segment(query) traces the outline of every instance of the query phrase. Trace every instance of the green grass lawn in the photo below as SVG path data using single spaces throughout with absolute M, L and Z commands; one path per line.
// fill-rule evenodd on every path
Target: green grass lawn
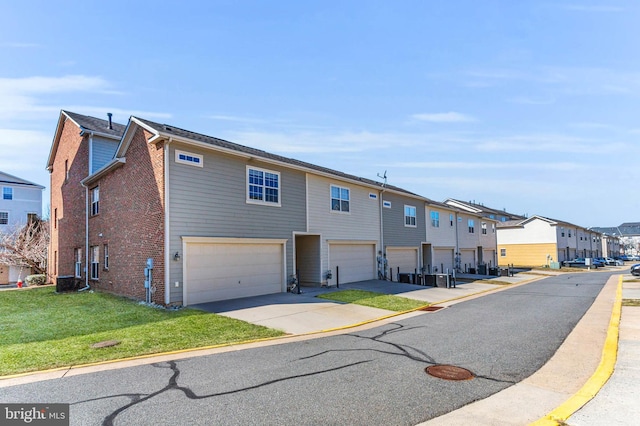
M 640 306 L 640 299 L 623 299 L 622 302 L 622 306 Z
M 19 291 L 0 291 L 0 376 L 31 371 L 76 365 L 162 352 L 231 343 L 280 336 L 283 332 L 229 318 L 192 309 L 167 310 L 149 307 L 128 299 L 102 293 L 74 293 L 56 294 L 53 286 Z M 107 340 L 121 341 L 117 346 L 95 349 L 90 345 Z
M 316 296 L 319 298 L 341 302 L 355 304 L 398 312 L 402 312 L 430 305 L 428 302 L 396 296 L 361 290 L 343 290 L 329 293 Z

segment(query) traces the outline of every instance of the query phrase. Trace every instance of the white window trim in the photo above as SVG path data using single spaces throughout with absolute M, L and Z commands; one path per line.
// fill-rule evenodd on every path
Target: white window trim
M 431 212 L 430 210 L 430 219 L 431 227 L 438 228 L 440 227 L 440 218 L 439 211 L 432 210 Z M 434 216 L 435 214 L 435 218 Z
M 260 205 L 277 207 L 281 207 L 282 193 L 282 183 L 281 176 L 280 172 L 275 171 L 261 168 L 253 166 L 246 166 L 246 184 L 245 189 L 246 203 Z M 273 202 L 265 201 L 264 200 L 265 193 L 263 188 L 267 188 L 262 184 L 263 190 L 263 200 L 256 200 L 250 198 L 250 170 L 260 171 L 260 172 L 273 174 L 278 176 L 278 203 Z
M 91 216 L 95 216 L 99 214 L 100 212 L 99 204 L 100 199 L 100 195 L 99 186 L 97 186 L 91 189 Z
M 100 254 L 99 245 L 90 247 L 91 254 L 90 263 L 91 267 L 90 274 L 90 279 L 95 281 L 99 280 L 100 258 Z
M 74 250 L 74 274 L 75 278 L 82 278 L 82 249 L 78 248 L 77 248 L 75 249 Z
M 2 194 L 2 200 L 6 201 L 10 201 L 14 199 L 14 194 L 13 187 L 3 187 Z M 6 198 L 4 197 L 5 193 L 5 190 L 8 190 L 7 194 L 10 195 L 11 198 Z
M 383 201 L 383 207 L 385 208 L 389 208 L 389 210 L 392 206 L 392 205 L 391 201 Z
M 109 268 L 109 253 L 108 244 L 103 244 L 103 268 L 104 270 L 108 270 Z
M 203 168 L 203 155 L 193 153 L 175 149 L 175 162 L 182 164 L 199 167 Z M 180 158 L 181 155 L 199 159 L 198 163 L 196 162 Z
M 408 205 L 404 205 L 403 212 L 404 225 L 405 227 L 416 228 L 417 226 L 417 210 L 416 206 Z M 408 208 L 412 208 L 415 213 L 415 215 L 413 216 L 407 215 L 406 209 Z M 413 224 L 407 224 L 407 218 L 413 218 L 415 223 Z
M 352 199 L 351 194 L 351 189 L 348 187 L 341 186 L 333 184 L 330 185 L 329 197 L 330 199 L 329 208 L 332 213 L 339 214 L 347 214 L 347 215 L 351 214 Z M 332 207 L 332 202 L 333 198 L 331 193 L 331 189 L 335 187 L 339 189 L 341 193 L 343 189 L 348 191 L 349 193 L 349 199 L 347 200 L 349 204 L 349 209 L 348 211 L 338 210 L 334 210 Z M 341 209 L 342 207 L 342 198 L 338 198 L 341 202 Z

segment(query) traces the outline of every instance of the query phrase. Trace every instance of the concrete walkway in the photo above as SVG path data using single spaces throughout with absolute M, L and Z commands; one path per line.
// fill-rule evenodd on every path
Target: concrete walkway
M 478 280 L 479 276 L 469 276 L 461 275 L 455 288 L 444 288 L 375 280 L 344 284 L 339 287 L 302 287 L 302 294 L 282 293 L 194 305 L 190 307 L 281 330 L 289 334 L 303 334 L 328 331 L 361 324 L 397 315 L 398 313 L 380 309 L 319 299 L 318 295 L 341 290 L 356 289 L 394 295 L 422 301 L 426 304 L 435 304 L 446 307 L 468 297 L 502 289 L 505 285 L 479 282 L 475 281 L 465 283 L 465 278 Z M 508 284 L 528 282 L 542 276 L 522 273 L 511 277 L 485 277 L 489 282 L 493 280 Z

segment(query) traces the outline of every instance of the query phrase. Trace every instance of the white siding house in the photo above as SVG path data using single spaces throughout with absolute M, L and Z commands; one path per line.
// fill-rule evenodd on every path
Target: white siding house
M 7 233 L 12 231 L 17 227 L 24 225 L 28 221 L 30 217 L 40 217 L 42 212 L 42 196 L 43 186 L 28 181 L 0 171 L 0 233 Z M 0 265 L 0 284 L 7 284 L 11 282 L 15 282 L 29 274 L 30 272 L 21 267 L 5 265 Z

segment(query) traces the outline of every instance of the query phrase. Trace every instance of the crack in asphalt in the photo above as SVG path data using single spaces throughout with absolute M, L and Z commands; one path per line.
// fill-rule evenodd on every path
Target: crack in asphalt
M 341 366 L 308 373 L 299 374 L 271 380 L 260 383 L 252 386 L 226 391 L 203 395 L 198 395 L 188 387 L 178 385 L 178 379 L 180 372 L 176 361 L 167 361 L 168 367 L 161 364 L 152 364 L 153 367 L 160 368 L 170 368 L 173 372 L 167 385 L 155 392 L 148 394 L 119 394 L 79 401 L 71 405 L 75 405 L 100 400 L 123 397 L 128 397 L 131 401 L 127 404 L 122 406 L 107 416 L 102 423 L 103 426 L 113 426 L 117 416 L 128 409 L 157 396 L 172 390 L 180 390 L 189 399 L 198 400 L 233 394 L 260 388 L 266 386 L 280 382 L 306 377 L 332 372 L 370 362 L 370 360 L 365 360 L 352 363 Z
M 180 391 L 190 400 L 200 400 L 238 393 L 256 389 L 277 383 L 332 372 L 370 362 L 373 360 L 364 360 L 332 368 L 284 377 L 267 381 L 250 386 L 231 390 L 202 395 L 198 395 L 188 387 L 179 385 L 178 381 L 180 370 L 176 361 L 171 361 L 151 365 L 157 368 L 168 368 L 173 372 L 166 386 L 152 393 L 144 394 L 129 393 L 112 395 L 79 401 L 71 405 L 75 405 L 100 400 L 123 397 L 127 397 L 131 400 L 105 417 L 102 423 L 103 426 L 113 426 L 116 419 L 120 414 L 133 407 L 144 402 L 169 391 L 176 390 Z M 394 356 L 400 356 L 422 364 L 433 365 L 441 364 L 426 352 L 412 346 L 387 341 L 382 339 L 391 335 L 426 328 L 422 326 L 406 327 L 398 323 L 390 323 L 388 328 L 373 336 L 366 336 L 354 333 L 346 334 L 347 337 L 365 340 L 390 347 L 386 349 L 378 348 L 356 349 L 331 349 L 296 359 L 300 361 L 318 357 L 331 353 L 350 352 L 364 352 L 371 351 L 377 353 Z M 505 380 L 473 373 L 474 377 L 498 383 L 513 384 L 518 382 L 511 380 Z
M 364 336 L 352 333 L 345 336 L 372 341 L 388 345 L 398 350 L 397 351 L 377 349 L 333 349 L 320 352 L 310 356 L 299 358 L 299 360 L 304 360 L 316 357 L 333 352 L 351 352 L 370 351 L 385 354 L 405 357 L 411 360 L 430 365 L 443 364 L 438 362 L 434 358 L 423 351 L 414 347 L 381 340 L 383 337 L 396 333 L 426 328 L 422 326 L 406 327 L 401 324 L 395 323 L 390 323 L 389 326 L 395 326 L 395 328 L 384 330 L 380 333 L 371 337 Z M 517 381 L 500 379 L 493 377 L 472 373 L 474 377 L 498 383 L 515 384 Z M 414 352 L 422 356 L 422 357 L 410 353 Z

